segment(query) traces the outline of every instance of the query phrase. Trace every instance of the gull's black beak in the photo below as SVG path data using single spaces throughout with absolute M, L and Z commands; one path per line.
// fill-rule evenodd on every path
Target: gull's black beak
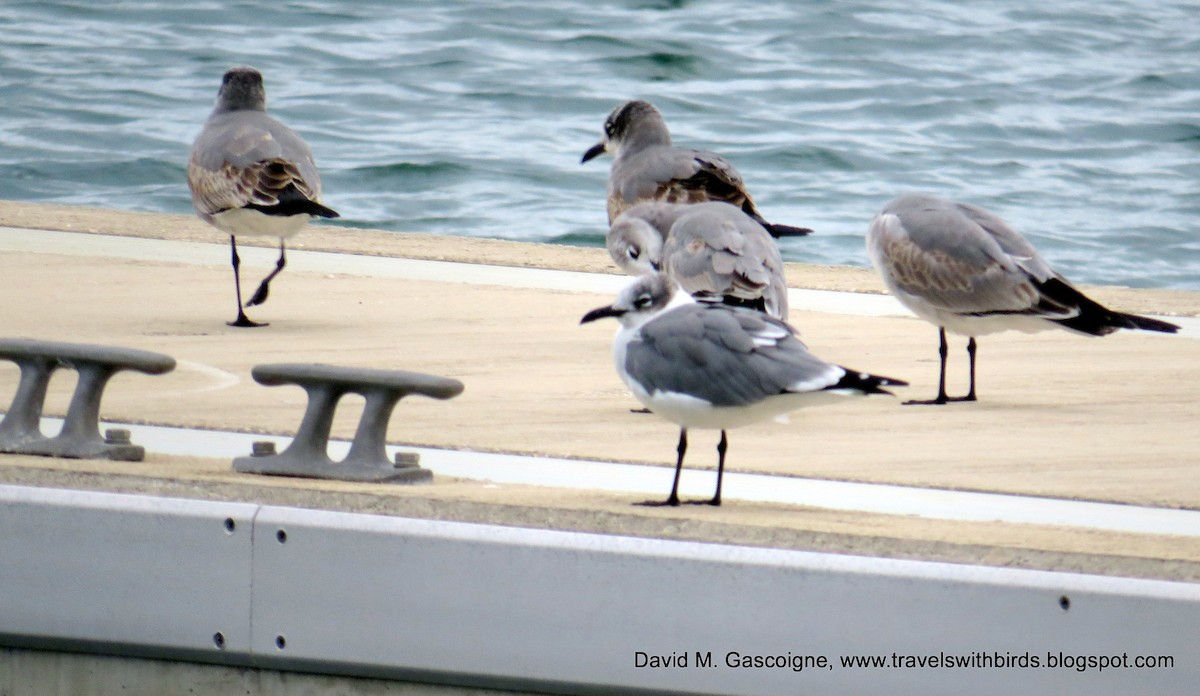
M 581 164 L 585 163 L 607 151 L 604 143 L 600 142 L 593 146 L 584 153 L 581 160 Z
M 581 320 L 580 324 L 590 323 L 599 319 L 621 316 L 627 312 L 610 306 L 606 306 L 589 311 Z

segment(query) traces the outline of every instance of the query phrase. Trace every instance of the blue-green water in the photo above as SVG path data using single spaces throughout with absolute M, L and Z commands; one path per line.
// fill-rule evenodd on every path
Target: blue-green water
M 0 198 L 170 212 L 191 212 L 184 171 L 190 145 L 212 105 L 223 71 L 247 63 L 265 72 L 271 110 L 310 141 L 323 174 L 326 203 L 342 212 L 341 225 L 600 246 L 604 232 L 607 159 L 578 164 L 612 106 L 629 98 L 647 98 L 663 110 L 677 143 L 716 149 L 737 164 L 770 220 L 814 227 L 817 236 L 782 242 L 788 260 L 866 266 L 862 237 L 874 211 L 896 194 L 920 189 L 995 209 L 1028 235 L 1063 273 L 1079 282 L 1200 289 L 1200 5 L 1186 2 L 957 2 L 950 0 L 811 2 L 766 1 L 482 2 L 381 1 L 244 3 L 104 2 L 7 2 L 0 4 Z

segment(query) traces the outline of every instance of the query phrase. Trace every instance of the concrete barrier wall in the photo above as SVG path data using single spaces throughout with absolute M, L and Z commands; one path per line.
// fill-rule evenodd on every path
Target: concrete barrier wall
M 379 696 L 524 696 L 523 692 L 497 691 L 474 688 L 375 680 L 348 677 L 142 658 L 10 648 L 0 648 L 0 694 L 7 696 L 160 696 L 185 693 L 189 696 L 228 696 L 236 694 L 278 696 L 345 696 L 349 694 Z
M 1200 585 L 893 560 L 456 523 L 279 507 L 0 485 L 0 645 L 467 686 L 567 693 L 662 692 L 715 694 L 846 693 L 1000 694 L 1188 693 L 1200 677 Z

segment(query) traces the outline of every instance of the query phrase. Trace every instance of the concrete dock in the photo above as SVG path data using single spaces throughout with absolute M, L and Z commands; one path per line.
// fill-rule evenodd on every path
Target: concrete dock
M 666 496 L 678 430 L 656 417 L 629 412 L 636 404 L 615 375 L 609 350 L 615 325 L 578 325 L 583 313 L 612 299 L 603 289 L 622 282 L 604 250 L 315 226 L 293 241 L 288 269 L 273 283 L 270 301 L 248 313 L 271 326 L 247 330 L 225 326 L 235 313 L 227 238 L 190 217 L 0 202 L 0 336 L 104 344 L 162 352 L 178 359 L 177 370 L 161 377 L 120 374 L 107 389 L 101 415 L 108 421 L 218 431 L 291 435 L 299 421 L 306 397 L 298 387 L 262 387 L 249 378 L 252 366 L 270 362 L 311 362 L 423 372 L 462 380 L 466 392 L 453 400 L 404 399 L 395 411 L 389 435 L 394 444 L 471 452 L 632 464 L 660 469 Z M 1200 293 L 1087 287 L 1088 294 L 1117 309 L 1180 318 L 1186 329 L 1180 337 L 1126 332 L 1095 340 L 1058 332 L 988 336 L 979 341 L 979 403 L 929 407 L 900 406 L 902 398 L 931 398 L 937 386 L 936 329 L 919 320 L 877 308 L 882 285 L 868 270 L 788 264 L 788 283 L 809 298 L 789 317 L 813 352 L 830 361 L 910 381 L 897 399 L 874 398 L 795 413 L 787 424 L 769 423 L 730 432 L 729 472 L 925 489 L 1115 504 L 1154 511 L 1200 512 L 1200 394 Z M 149 447 L 145 463 L 123 463 L 0 455 L 0 484 L 136 493 L 643 537 L 1190 582 L 1200 580 L 1200 537 L 1186 525 L 1139 532 L 1095 526 L 954 519 L 739 499 L 736 479 L 728 480 L 724 507 L 639 508 L 640 493 L 435 476 L 431 485 L 405 487 L 266 477 L 233 473 L 227 457 L 165 455 Z M 693 432 L 684 480 L 708 491 L 714 478 L 716 433 Z M 274 262 L 275 248 L 243 246 L 245 284 L 252 289 Z M 962 340 L 951 342 L 950 391 L 965 390 L 966 356 Z M 46 415 L 62 416 L 73 384 L 53 382 Z M 17 368 L 0 362 L 0 408 L 5 408 L 17 383 Z M 350 438 L 358 416 L 346 408 L 334 423 L 334 437 Z M 547 281 L 522 270 L 573 273 Z M 562 287 L 563 278 L 581 278 L 579 288 Z

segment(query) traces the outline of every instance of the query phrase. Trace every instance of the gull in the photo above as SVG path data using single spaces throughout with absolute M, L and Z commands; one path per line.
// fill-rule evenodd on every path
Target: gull
M 648 202 L 635 205 L 619 215 L 607 234 L 607 249 L 615 262 L 626 274 L 637 275 L 663 270 L 687 293 L 699 299 L 712 298 L 730 305 L 743 306 L 765 312 L 774 318 L 786 320 L 788 309 L 787 291 L 782 258 L 775 242 L 761 225 L 738 208 L 719 202 L 687 204 Z
M 230 236 L 238 314 L 231 326 L 245 327 L 266 326 L 248 319 L 243 308 L 236 237 L 243 235 L 279 237 L 280 254 L 275 268 L 262 282 L 246 306 L 254 306 L 267 301 L 270 281 L 286 266 L 285 241 L 297 233 L 314 217 L 337 218 L 340 214 L 320 203 L 321 184 L 310 148 L 295 132 L 266 113 L 266 101 L 262 75 L 252 67 L 235 67 L 225 73 L 215 106 L 193 146 L 188 168 L 188 181 L 194 207 L 199 217 Z
M 1111 310 L 1090 299 L 1057 273 L 1025 238 L 995 214 L 976 206 L 925 195 L 904 195 L 887 203 L 871 222 L 866 238 L 867 252 L 889 291 L 908 309 L 939 328 L 940 379 L 937 398 L 908 404 L 944 404 L 951 401 L 976 401 L 975 371 L 977 336 L 1013 329 L 1029 333 L 1060 327 L 1083 335 L 1102 336 L 1123 328 L 1175 333 L 1180 327 L 1167 322 Z M 967 396 L 947 398 L 945 385 L 948 349 L 946 331 L 969 337 L 970 384 Z
M 679 505 L 678 488 L 690 428 L 721 430 L 715 496 L 701 503 L 721 505 L 721 487 L 728 443 L 726 430 L 781 416 L 803 407 L 836 402 L 848 396 L 889 393 L 884 386 L 905 386 L 907 382 L 860 372 L 826 362 L 812 355 L 788 324 L 752 310 L 713 303 L 696 303 L 664 273 L 642 275 L 623 290 L 613 304 L 592 310 L 581 319 L 581 324 L 612 316 L 621 323 L 612 346 L 617 373 L 639 401 L 655 413 L 680 427 L 674 483 L 666 501 L 648 501 L 645 505 Z
M 710 151 L 672 146 L 670 133 L 660 112 L 647 101 L 632 100 L 614 109 L 606 119 L 603 139 L 584 154 L 580 163 L 585 163 L 603 153 L 609 153 L 614 157 L 608 181 L 608 220 L 610 224 L 629 207 L 646 200 L 686 203 L 721 201 L 736 206 L 764 227 L 774 237 L 808 235 L 812 229 L 768 223 L 760 214 L 738 171 L 724 158 Z

